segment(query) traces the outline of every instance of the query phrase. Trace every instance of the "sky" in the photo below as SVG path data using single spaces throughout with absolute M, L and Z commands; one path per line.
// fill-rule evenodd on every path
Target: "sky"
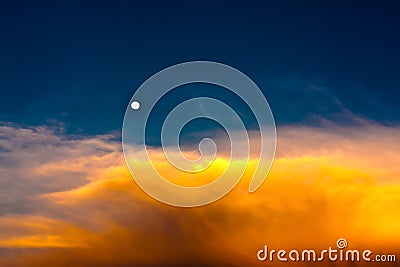
M 265 245 L 277 249 L 322 249 L 335 245 L 338 238 L 346 238 L 350 248 L 370 249 L 376 254 L 395 254 L 400 260 L 400 166 L 400 121 L 399 90 L 400 4 L 394 1 L 283 1 L 218 2 L 98 1 L 42 1 L 35 3 L 20 1 L 1 3 L 0 14 L 0 266 L 272 266 L 267 262 L 258 262 L 255 253 Z M 135 90 L 154 73 L 175 64 L 195 60 L 215 61 L 229 65 L 248 75 L 260 88 L 270 105 L 277 127 L 277 146 L 275 159 L 265 183 L 252 195 L 247 190 L 257 159 L 251 154 L 249 166 L 241 182 L 223 199 L 204 207 L 188 209 L 172 207 L 158 202 L 144 193 L 134 181 L 125 164 L 121 143 L 121 131 L 125 111 Z M 236 97 L 215 86 L 193 84 L 183 86 L 166 95 L 152 114 L 148 144 L 152 145 L 154 164 L 175 183 L 194 186 L 209 183 L 225 166 L 227 145 L 222 142 L 216 164 L 195 181 L 165 164 L 159 144 L 161 123 L 174 106 L 187 99 L 208 95 L 231 105 L 244 121 L 249 132 L 257 131 L 250 109 Z M 195 144 L 203 137 L 224 138 L 215 123 L 198 120 L 184 129 L 182 142 L 188 154 L 196 154 Z M 334 266 L 379 266 L 379 264 L 355 263 L 338 263 Z M 138 152 L 134 159 L 147 166 L 142 154 Z M 249 140 L 255 145 L 259 142 L 256 135 Z M 311 264 L 294 263 L 298 267 Z M 394 262 L 383 266 L 397 266 Z
M 39 3 L 3 3 L 1 8 L 0 79 L 1 94 L 0 115 L 1 120 L 40 125 L 54 119 L 67 122 L 67 130 L 72 133 L 99 134 L 120 129 L 123 113 L 131 96 L 141 83 L 155 73 L 166 67 L 183 62 L 197 60 L 215 61 L 230 65 L 244 72 L 258 84 L 268 99 L 278 124 L 303 123 L 315 123 L 314 114 L 345 123 L 346 119 L 339 115 L 343 108 L 365 118 L 387 124 L 397 124 L 399 120 L 399 107 L 395 101 L 398 96 L 397 65 L 399 61 L 399 5 L 394 1 L 349 1 L 344 2 L 296 1 L 233 3 L 191 3 L 179 2 L 167 4 L 154 1 L 148 3 L 106 2 L 43 1 Z

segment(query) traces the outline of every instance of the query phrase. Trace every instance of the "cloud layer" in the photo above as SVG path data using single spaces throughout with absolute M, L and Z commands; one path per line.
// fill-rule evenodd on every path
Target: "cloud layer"
M 133 181 L 124 163 L 120 145 L 112 135 L 88 137 L 64 135 L 47 127 L 23 128 L 13 125 L 0 126 L 0 266 L 7 266 L 181 266 L 257 266 L 256 252 L 266 244 L 273 248 L 323 248 L 333 246 L 338 238 L 345 237 L 353 248 L 370 249 L 377 253 L 400 254 L 400 215 L 398 208 L 400 201 L 400 157 L 399 128 L 363 123 L 356 127 L 344 127 L 328 124 L 320 128 L 296 126 L 278 128 L 278 143 L 277 156 L 269 176 L 261 188 L 253 194 L 248 194 L 247 189 L 251 176 L 251 166 L 238 186 L 222 200 L 202 208 L 188 209 L 170 207 L 159 203 L 143 193 Z

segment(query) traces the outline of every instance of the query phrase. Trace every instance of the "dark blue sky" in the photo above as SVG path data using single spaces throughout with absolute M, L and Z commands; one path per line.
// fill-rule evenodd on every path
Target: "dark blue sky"
M 94 134 L 120 130 L 125 109 L 135 89 L 147 78 L 163 68 L 182 62 L 194 60 L 208 60 L 221 62 L 237 68 L 253 79 L 263 91 L 269 101 L 278 125 L 294 123 L 316 124 L 315 115 L 342 123 L 351 123 L 346 117 L 346 110 L 371 120 L 386 124 L 398 124 L 400 120 L 399 92 L 400 32 L 400 5 L 393 1 L 274 1 L 238 3 L 170 3 L 147 1 L 142 3 L 109 1 L 79 3 L 55 1 L 48 1 L 35 4 L 13 1 L 1 4 L 0 13 L 0 120 L 30 125 L 45 124 L 52 119 L 63 121 L 69 132 Z

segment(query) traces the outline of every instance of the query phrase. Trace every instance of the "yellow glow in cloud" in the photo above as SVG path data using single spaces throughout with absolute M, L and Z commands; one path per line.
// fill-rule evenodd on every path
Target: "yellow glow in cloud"
M 366 124 L 362 129 L 329 128 L 289 127 L 278 129 L 279 135 L 277 156 L 269 176 L 261 188 L 253 194 L 248 194 L 247 189 L 256 160 L 251 161 L 248 169 L 239 185 L 223 199 L 205 207 L 189 209 L 171 207 L 160 203 L 147 196 L 133 181 L 119 153 L 113 152 L 103 157 L 104 163 L 92 156 L 66 159 L 61 162 L 48 163 L 37 166 L 36 171 L 56 172 L 69 166 L 75 170 L 87 173 L 87 184 L 72 189 L 43 194 L 38 198 L 49 203 L 48 215 L 28 217 L 32 225 L 27 226 L 19 217 L 1 218 L 0 225 L 1 233 L 8 232 L 1 239 L 0 246 L 25 248 L 34 247 L 79 247 L 72 250 L 65 250 L 63 255 L 52 251 L 25 256 L 18 259 L 5 255 L 4 262 L 29 266 L 27 259 L 39 266 L 51 258 L 51 264 L 65 266 L 83 264 L 87 266 L 114 265 L 149 265 L 160 266 L 165 265 L 184 266 L 194 262 L 200 265 L 266 266 L 266 263 L 258 263 L 255 253 L 266 244 L 274 248 L 297 249 L 319 249 L 334 246 L 337 238 L 345 237 L 352 248 L 359 248 L 399 255 L 400 239 L 400 176 L 400 166 L 392 162 L 400 162 L 400 144 L 396 142 L 400 129 Z M 156 167 L 174 182 L 187 183 L 189 178 L 172 169 L 160 160 Z M 199 179 L 204 182 L 220 173 L 226 163 L 222 157 L 210 170 L 210 176 Z M 52 214 L 58 218 L 56 222 L 50 221 L 46 222 L 43 218 Z M 384 266 L 396 266 L 388 263 Z

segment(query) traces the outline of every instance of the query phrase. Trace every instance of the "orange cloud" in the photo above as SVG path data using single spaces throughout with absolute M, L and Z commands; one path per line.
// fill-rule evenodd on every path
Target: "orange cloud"
M 282 127 L 278 129 L 278 145 L 277 156 L 270 174 L 261 188 L 253 194 L 248 194 L 247 190 L 255 160 L 250 166 L 241 182 L 231 193 L 216 203 L 200 208 L 186 209 L 167 206 L 154 200 L 141 191 L 131 178 L 116 144 L 104 137 L 78 141 L 80 152 L 74 151 L 78 146 L 69 140 L 60 141 L 66 156 L 33 164 L 29 171 L 39 178 L 53 176 L 65 181 L 77 174 L 85 178 L 74 186 L 69 185 L 60 190 L 40 191 L 30 197 L 38 208 L 28 206 L 24 215 L 2 211 L 0 219 L 0 247 L 7 248 L 0 260 L 0 266 L 41 266 L 45 265 L 64 266 L 194 266 L 269 266 L 256 260 L 256 252 L 266 244 L 275 249 L 323 249 L 334 245 L 338 238 L 345 237 L 352 248 L 370 249 L 377 253 L 396 254 L 399 259 L 400 235 L 400 165 L 400 144 L 398 140 L 400 129 L 366 123 L 358 128 L 347 128 L 330 125 L 326 128 L 300 127 Z M 164 164 L 159 156 L 158 168 L 176 182 L 183 178 L 175 171 L 171 173 L 169 167 Z M 200 178 L 203 182 L 218 174 L 224 163 L 220 158 L 220 163 L 210 170 L 212 175 Z M 17 248 L 22 248 L 23 252 L 15 252 Z

